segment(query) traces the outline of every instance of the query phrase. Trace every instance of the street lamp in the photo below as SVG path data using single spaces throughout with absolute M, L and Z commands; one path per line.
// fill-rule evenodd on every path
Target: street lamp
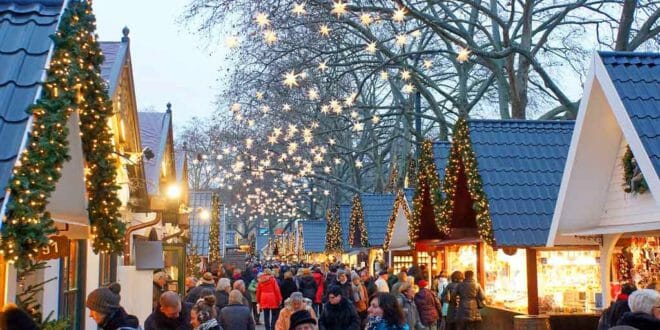
M 166 193 L 168 199 L 173 200 L 178 200 L 181 195 L 181 189 L 179 185 L 175 183 L 173 183 L 167 186 Z

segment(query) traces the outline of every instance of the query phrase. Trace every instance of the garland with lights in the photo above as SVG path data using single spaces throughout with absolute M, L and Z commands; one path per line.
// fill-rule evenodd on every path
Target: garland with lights
M 209 243 L 209 254 L 208 258 L 209 264 L 221 261 L 220 252 L 220 237 L 219 233 L 220 215 L 219 216 L 220 199 L 218 194 L 214 192 L 211 197 L 211 215 L 210 220 Z
M 415 196 L 413 200 L 413 209 L 412 216 L 409 220 L 408 229 L 408 244 L 413 250 L 419 236 L 419 231 L 422 220 L 422 210 L 425 203 L 431 203 L 437 226 L 441 233 L 449 233 L 449 223 L 439 222 L 442 202 L 442 197 L 440 193 L 440 182 L 434 160 L 432 142 L 429 140 L 425 140 L 421 147 L 420 157 L 418 161 L 417 178 L 417 182 L 415 186 Z M 425 200 L 428 195 L 429 200 Z
M 623 172 L 623 188 L 626 193 L 641 194 L 645 193 L 649 188 L 647 183 L 639 167 L 631 150 L 629 144 L 622 158 Z
M 339 216 L 339 206 L 332 207 L 334 208 L 329 208 L 326 212 L 326 240 L 325 249 L 326 253 L 339 253 L 343 252 L 342 239 L 342 231 Z
M 368 247 L 368 239 L 363 210 L 361 199 L 359 194 L 356 194 L 353 199 L 351 214 L 349 224 L 349 233 L 348 240 L 349 246 L 354 247 Z
M 126 228 L 125 222 L 120 220 L 120 212 L 121 202 L 116 194 L 120 187 L 116 184 L 117 163 L 114 155 L 113 134 L 107 122 L 114 115 L 111 101 L 108 95 L 107 84 L 101 76 L 101 66 L 104 60 L 99 44 L 94 34 L 96 22 L 92 9 L 92 1 L 80 1 L 73 7 L 75 17 L 79 17 L 78 22 L 83 27 L 83 32 L 79 36 L 82 43 L 80 48 L 82 61 L 85 65 L 81 65 L 81 74 L 76 77 L 76 88 L 80 90 L 82 97 L 79 103 L 80 124 L 83 152 L 88 168 L 86 172 L 86 185 L 88 196 L 88 210 L 93 238 L 92 246 L 94 253 L 122 253 L 125 242 L 124 236 Z
M 454 201 L 457 189 L 458 179 L 461 169 L 464 169 L 468 191 L 473 202 L 472 208 L 475 212 L 475 218 L 479 235 L 485 242 L 492 246 L 495 244 L 492 226 L 492 221 L 489 210 L 488 201 L 483 188 L 482 180 L 477 168 L 477 161 L 473 150 L 468 128 L 468 122 L 463 118 L 459 118 L 455 125 L 453 135 L 453 141 L 446 169 L 443 190 L 445 198 L 441 206 L 441 215 L 436 219 L 438 227 L 443 233 L 448 234 L 454 207 Z
M 390 217 L 388 221 L 385 239 L 383 247 L 383 250 L 389 250 L 391 242 L 393 231 L 398 213 L 399 206 L 403 208 L 405 219 L 409 222 L 412 217 L 411 212 L 405 200 L 405 195 L 403 190 L 399 190 L 396 197 Z M 411 235 L 409 231 L 409 237 Z
M 94 238 L 94 249 L 102 251 L 121 251 L 123 247 L 123 224 L 118 221 L 116 209 L 119 205 L 114 180 L 116 172 L 111 154 L 112 143 L 107 134 L 93 135 L 99 132 L 97 125 L 105 127 L 106 119 L 112 112 L 108 107 L 106 89 L 100 75 L 100 64 L 103 60 L 94 37 L 95 19 L 91 12 L 91 1 L 73 1 L 62 15 L 58 30 L 51 38 L 54 44 L 54 50 L 48 69 L 41 96 L 27 111 L 32 115 L 32 124 L 26 148 L 21 154 L 8 185 L 10 196 L 2 230 L 2 245 L 0 252 L 9 260 L 16 261 L 19 268 L 40 249 L 48 245 L 50 235 L 57 232 L 50 214 L 46 209 L 49 199 L 61 174 L 63 164 L 70 159 L 67 139 L 69 134 L 67 123 L 71 115 L 79 109 L 87 115 L 81 115 L 81 133 L 88 138 L 83 140 L 86 160 L 90 170 L 86 177 L 88 186 L 90 219 L 94 228 L 103 228 Z M 118 242 L 108 243 L 106 237 L 110 237 Z
M 201 256 L 199 254 L 198 249 L 196 245 L 188 244 L 187 251 L 185 277 L 192 277 L 199 278 L 203 275 L 199 266 L 202 262 Z

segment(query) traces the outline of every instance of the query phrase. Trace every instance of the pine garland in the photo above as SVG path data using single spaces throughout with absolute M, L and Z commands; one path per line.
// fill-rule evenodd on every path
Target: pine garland
M 639 171 L 639 167 L 636 163 L 635 157 L 634 156 L 629 145 L 628 145 L 624 154 L 622 158 L 623 172 L 623 185 L 625 193 L 642 194 L 649 190 L 648 184 L 643 176 L 640 172 L 635 174 L 635 168 Z M 633 180 L 638 181 L 633 184 Z
M 349 246 L 354 247 L 369 247 L 367 232 L 365 222 L 363 209 L 361 199 L 359 194 L 356 194 L 353 199 L 351 214 L 349 224 L 349 233 L 348 240 Z
M 342 239 L 342 232 L 341 225 L 339 217 L 339 207 L 337 204 L 334 208 L 329 208 L 326 212 L 326 240 L 325 249 L 326 253 L 339 253 L 343 252 Z
M 220 203 L 220 199 L 218 194 L 214 192 L 211 197 L 211 217 L 210 221 L 209 242 L 209 255 L 208 257 L 209 263 L 220 262 L 220 235 L 219 237 L 220 217 L 219 211 Z
M 94 36 L 95 19 L 91 11 L 91 1 L 72 1 L 63 14 L 58 30 L 51 38 L 54 44 L 54 51 L 47 73 L 42 94 L 38 101 L 26 111 L 32 115 L 32 126 L 28 136 L 28 143 L 13 171 L 13 176 L 8 185 L 10 196 L 2 229 L 2 241 L 0 252 L 9 260 L 16 262 L 19 268 L 26 265 L 28 260 L 49 243 L 48 236 L 57 232 L 50 214 L 46 209 L 49 199 L 61 174 L 63 164 L 70 159 L 68 144 L 69 131 L 66 126 L 71 114 L 80 109 L 81 131 L 84 137 L 83 146 L 89 172 L 86 176 L 89 199 L 90 218 L 95 235 L 93 244 L 95 251 L 119 252 L 123 250 L 123 225 L 118 219 L 117 209 L 120 205 L 116 193 L 117 186 L 114 181 L 116 173 L 112 151 L 111 135 L 106 127 L 106 119 L 112 115 L 105 86 L 100 75 L 100 64 L 103 60 Z
M 395 225 L 399 207 L 403 208 L 406 221 L 410 222 L 410 220 L 412 217 L 411 212 L 405 200 L 405 195 L 403 190 L 399 190 L 396 197 L 390 217 L 388 221 L 385 240 L 384 242 L 383 249 L 387 251 L 390 249 L 393 231 Z M 411 234 L 409 231 L 409 238 Z
M 453 141 L 447 166 L 445 172 L 445 178 L 443 188 L 445 198 L 441 206 L 441 212 L 437 220 L 438 227 L 443 233 L 448 234 L 454 208 L 454 201 L 457 189 L 458 179 L 462 164 L 467 181 L 467 187 L 473 203 L 472 207 L 476 215 L 476 222 L 479 235 L 485 242 L 492 246 L 495 244 L 491 220 L 487 198 L 483 188 L 482 180 L 477 168 L 477 162 L 469 135 L 468 124 L 465 119 L 461 118 L 456 122 L 454 129 Z
M 199 265 L 202 261 L 201 257 L 199 254 L 198 249 L 196 245 L 188 244 L 187 248 L 186 265 L 186 269 L 185 273 L 187 278 L 191 276 L 199 279 L 202 275 Z
M 417 181 L 414 200 L 413 201 L 413 211 L 409 223 L 408 238 L 409 236 L 408 244 L 413 250 L 419 237 L 419 232 L 422 219 L 422 208 L 427 202 L 432 205 L 435 220 L 438 228 L 441 233 L 449 233 L 449 222 L 439 221 L 442 201 L 442 197 L 440 193 L 440 182 L 434 160 L 432 143 L 429 139 L 423 142 L 418 165 Z M 425 200 L 428 195 L 429 200 Z

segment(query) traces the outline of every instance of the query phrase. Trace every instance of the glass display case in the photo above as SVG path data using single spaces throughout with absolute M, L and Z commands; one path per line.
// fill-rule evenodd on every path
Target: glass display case
M 167 290 L 182 294 L 184 292 L 185 276 L 185 266 L 186 252 L 184 244 L 163 244 L 164 271 L 169 276 L 169 280 L 167 284 Z
M 594 311 L 596 306 L 596 294 L 601 292 L 600 281 L 600 270 L 599 251 L 583 250 L 581 251 L 539 251 L 537 255 L 538 288 L 539 296 L 539 309 L 541 313 L 559 313 L 563 314 L 578 313 L 590 313 Z

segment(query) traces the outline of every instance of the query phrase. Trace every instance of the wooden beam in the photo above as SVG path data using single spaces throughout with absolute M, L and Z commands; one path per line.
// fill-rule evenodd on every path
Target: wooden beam
M 539 315 L 538 293 L 537 258 L 537 253 L 536 249 L 528 248 L 526 250 L 527 292 L 528 302 L 528 315 Z
M 478 282 L 482 287 L 485 286 L 485 250 L 486 246 L 484 242 L 478 242 L 477 245 L 477 280 Z

